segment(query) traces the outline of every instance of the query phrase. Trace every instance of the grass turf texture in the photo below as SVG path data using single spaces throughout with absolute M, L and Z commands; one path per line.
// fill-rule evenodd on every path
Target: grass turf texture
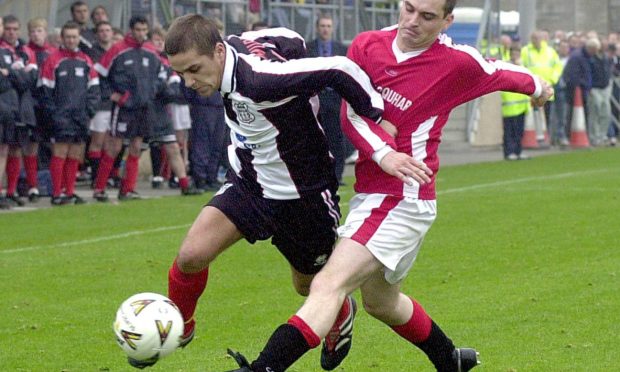
M 617 369 L 619 324 L 620 252 L 618 248 L 620 159 L 617 149 L 565 153 L 521 162 L 500 162 L 442 168 L 438 176 L 438 218 L 428 235 L 418 260 L 403 286 L 405 292 L 417 298 L 457 345 L 476 347 L 481 353 L 481 371 L 608 371 Z M 112 322 L 119 303 L 134 293 L 148 291 L 166 293 L 167 272 L 185 232 L 207 197 L 170 197 L 112 205 L 88 205 L 0 215 L 0 281 L 3 295 L 0 304 L 0 371 L 116 371 L 131 370 L 114 340 Z M 197 309 L 197 335 L 191 346 L 160 361 L 152 371 L 221 371 L 234 368 L 234 362 L 224 354 L 229 346 L 253 359 L 275 327 L 287 319 L 303 301 L 293 292 L 287 263 L 268 242 L 255 245 L 239 243 L 220 257 L 212 267 L 208 288 Z M 353 349 L 339 371 L 433 371 L 425 356 L 361 310 L 357 318 Z M 305 355 L 290 371 L 319 371 L 318 348 Z M 344 213 L 352 188 L 342 188 Z

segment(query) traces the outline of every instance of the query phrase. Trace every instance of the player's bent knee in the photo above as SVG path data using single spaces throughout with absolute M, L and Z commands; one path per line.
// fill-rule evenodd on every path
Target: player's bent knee
M 363 298 L 363 305 L 364 309 L 368 314 L 377 319 L 381 321 L 386 321 L 392 318 L 395 311 L 395 306 L 392 306 L 392 304 L 379 301 L 369 301 Z
M 202 270 L 209 266 L 216 256 L 209 254 L 207 250 L 200 249 L 192 245 L 183 244 L 179 252 L 177 259 L 177 264 L 182 272 L 188 273 L 197 272 Z

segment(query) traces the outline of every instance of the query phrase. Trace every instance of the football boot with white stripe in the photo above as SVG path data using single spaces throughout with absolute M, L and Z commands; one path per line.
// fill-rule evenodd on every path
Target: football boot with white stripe
M 339 366 L 349 352 L 352 344 L 352 338 L 353 324 L 357 310 L 357 306 L 355 301 L 350 295 L 344 300 L 349 302 L 349 315 L 339 324 L 335 324 L 325 338 L 321 353 L 321 367 L 325 370 L 332 370 Z
M 479 353 L 475 349 L 467 348 L 457 348 L 452 352 L 452 357 L 455 362 L 457 366 L 457 372 L 464 372 L 468 371 L 472 369 L 481 363 L 478 359 Z

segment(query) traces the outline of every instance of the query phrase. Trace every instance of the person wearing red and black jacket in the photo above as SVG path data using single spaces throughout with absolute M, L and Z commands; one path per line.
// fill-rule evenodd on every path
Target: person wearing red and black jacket
M 36 86 L 38 71 L 35 54 L 19 37 L 20 23 L 18 18 L 12 15 L 3 16 L 3 31 L 0 43 L 0 57 L 8 67 L 8 77 L 18 97 L 17 107 L 19 112 L 19 119 L 14 124 L 15 128 L 12 132 L 11 138 L 7 138 L 9 149 L 6 167 L 7 181 L 7 199 L 17 206 L 23 206 L 24 202 L 17 194 L 17 185 L 21 167 L 22 149 L 24 156 L 24 164 L 27 173 L 36 175 L 36 151 L 33 154 L 31 136 L 36 125 L 36 120 L 34 112 L 34 100 L 32 93 Z
M 112 103 L 110 99 L 112 92 L 106 77 L 100 76 L 99 83 L 101 94 L 101 100 L 97 108 L 97 112 L 91 121 L 89 126 L 90 134 L 90 140 L 87 153 L 89 164 L 91 168 L 92 182 L 94 184 L 102 154 L 103 147 L 106 136 L 110 129 Z M 98 63 L 101 57 L 114 45 L 112 25 L 106 21 L 102 21 L 96 24 L 96 29 L 97 42 L 89 55 L 94 63 Z M 120 161 L 117 156 L 115 164 L 115 169 L 117 162 L 120 167 Z M 122 150 L 118 156 L 122 158 Z
M 43 88 L 42 103 L 46 113 L 52 121 L 53 155 L 50 166 L 53 188 L 52 205 L 73 204 L 81 204 L 85 201 L 75 194 L 75 184 L 78 167 L 83 158 L 86 140 L 88 139 L 88 122 L 94 116 L 100 96 L 98 76 L 89 57 L 78 48 L 80 37 L 80 26 L 74 22 L 69 21 L 63 26 L 61 31 L 62 47 L 45 61 L 40 74 L 39 85 Z M 65 189 L 63 195 L 62 190 L 63 185 Z
M 119 192 L 119 200 L 139 199 L 141 197 L 135 191 L 138 173 L 139 161 L 143 139 L 151 134 L 151 124 L 148 119 L 150 115 L 149 108 L 152 104 L 156 94 L 160 90 L 161 84 L 165 84 L 165 75 L 160 59 L 151 43 L 146 42 L 149 26 L 147 19 L 143 16 L 133 16 L 130 20 L 130 32 L 125 37 L 123 41 L 116 44 L 104 54 L 102 58 L 95 66 L 100 75 L 107 78 L 113 93 L 109 96 L 113 104 L 110 136 L 106 142 L 94 187 L 94 198 L 99 201 L 107 201 L 108 197 L 105 190 L 107 180 L 113 165 L 114 159 L 121 149 L 123 138 L 130 139 L 129 152 L 125 169 L 125 175 L 121 183 L 121 188 Z
M 28 196 L 30 202 L 36 202 L 39 197 L 39 192 L 37 178 L 37 172 L 39 168 L 48 169 L 51 156 L 51 150 L 49 145 L 51 133 L 50 132 L 51 126 L 45 115 L 41 102 L 41 88 L 37 87 L 32 92 L 35 103 L 34 109 L 37 125 L 32 131 L 30 146 L 30 154 L 24 156 L 24 163 L 27 164 L 26 180 L 29 187 Z M 28 25 L 28 31 L 29 41 L 27 45 L 35 54 L 37 65 L 40 71 L 44 61 L 53 53 L 58 49 L 47 41 L 48 35 L 47 29 L 48 25 L 47 19 L 40 17 L 29 20 Z
M 151 109 L 153 127 L 152 136 L 149 140 L 150 144 L 157 144 L 157 148 L 164 159 L 169 165 L 172 172 L 178 179 L 178 183 L 182 195 L 196 195 L 200 194 L 204 191 L 191 186 L 187 175 L 186 166 L 182 156 L 173 125 L 172 119 L 167 111 L 167 104 L 173 100 L 175 95 L 179 93 L 177 84 L 180 80 L 179 76 L 175 74 L 168 64 L 167 60 L 163 58 L 161 59 L 167 79 L 167 85 L 160 85 L 160 89 L 157 93 Z M 153 170 L 154 174 L 161 174 L 161 167 L 162 162 L 160 160 L 159 165 L 153 164 Z
M 8 75 L 9 75 L 10 64 L 6 63 L 3 53 L 0 53 L 0 181 L 4 176 L 10 142 L 13 137 L 16 128 L 15 124 L 19 119 L 19 112 L 18 107 L 19 103 L 17 93 L 13 87 Z M 12 209 L 12 203 L 6 197 L 2 189 L 2 182 L 0 182 L 0 209 Z M 0 18 L 0 34 L 2 31 L 2 18 Z

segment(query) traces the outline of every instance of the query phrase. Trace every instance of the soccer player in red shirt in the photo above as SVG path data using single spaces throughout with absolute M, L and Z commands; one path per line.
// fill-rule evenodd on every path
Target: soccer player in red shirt
M 346 297 L 356 289 L 360 288 L 365 310 L 425 353 L 438 371 L 466 371 L 477 366 L 477 352 L 473 349 L 457 348 L 417 302 L 400 291 L 401 284 L 414 262 L 425 235 L 436 217 L 435 178 L 439 163 L 437 153 L 442 129 L 451 110 L 460 104 L 494 91 L 512 91 L 530 95 L 537 104 L 542 104 L 554 94 L 551 87 L 522 68 L 499 61 L 486 60 L 472 47 L 454 44 L 442 31 L 452 24 L 455 0 L 403 0 L 398 25 L 387 29 L 362 33 L 352 42 L 348 54 L 371 78 L 384 99 L 384 119 L 393 124 L 381 125 L 395 138 L 396 148 L 385 148 L 386 158 L 397 151 L 408 154 L 427 165 L 419 167 L 431 175 L 430 182 L 405 181 L 407 176 L 394 177 L 381 171 L 381 151 L 372 153 L 359 121 L 351 116 L 349 107 L 343 107 L 343 128 L 360 152 L 360 158 L 356 165 L 356 194 L 350 202 L 350 211 L 344 224 L 339 229 L 340 240 L 324 268 L 315 276 L 306 302 L 290 320 L 276 329 L 257 359 L 250 365 L 239 353 L 232 353 L 241 367 L 238 371 L 284 371 L 309 350 L 319 345 L 320 339 L 334 332 L 332 326 Z M 341 329 L 338 344 L 350 341 L 350 327 Z M 341 353 L 341 362 L 351 345 Z

